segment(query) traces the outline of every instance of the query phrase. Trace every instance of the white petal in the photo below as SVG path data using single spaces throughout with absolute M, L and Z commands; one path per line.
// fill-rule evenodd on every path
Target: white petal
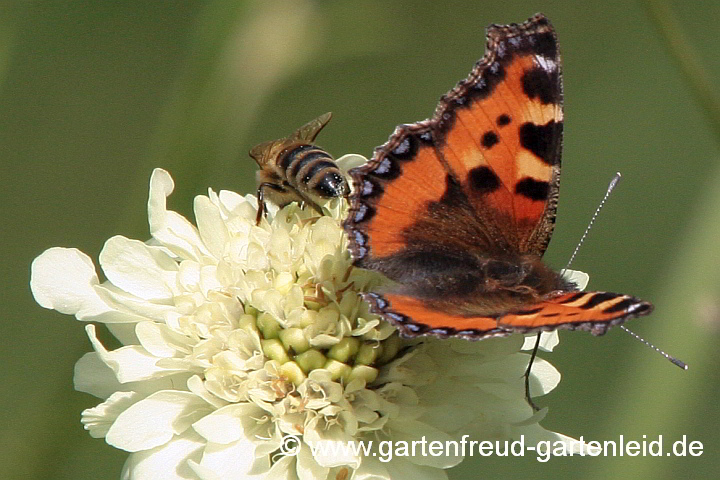
M 387 468 L 390 474 L 390 478 L 395 479 L 432 480 L 448 480 L 447 474 L 444 470 L 415 464 L 410 462 L 408 457 L 398 457 L 387 463 Z
M 299 480 L 313 480 L 326 478 L 330 468 L 320 466 L 313 457 L 311 450 L 308 446 L 303 443 L 296 456 L 297 463 L 296 470 Z
M 80 320 L 110 323 L 119 323 L 136 322 L 144 319 L 125 309 L 120 311 L 108 288 L 99 284 L 92 262 L 88 256 L 76 249 L 58 248 L 51 248 L 36 258 L 32 265 L 31 289 L 38 303 L 45 308 L 54 308 L 62 313 L 73 314 Z
M 193 478 L 201 480 L 223 480 L 223 478 L 211 468 L 203 466 L 192 460 L 189 460 L 188 463 L 189 466 L 197 476 Z
M 577 285 L 578 290 L 584 290 L 589 282 L 589 275 L 586 273 L 581 271 L 566 269 L 568 270 L 564 270 L 563 277 L 566 281 L 569 281 Z
M 516 422 L 512 422 L 512 425 L 516 427 L 521 427 L 525 426 L 536 425 L 546 417 L 549 410 L 548 406 L 541 409 L 535 412 L 529 417 L 523 420 Z
M 530 379 L 531 393 L 532 396 L 539 396 L 550 392 L 558 385 L 561 379 L 561 375 L 557 369 L 551 364 L 543 359 L 536 357 L 532 367 Z
M 177 437 L 162 446 L 149 450 L 131 454 L 123 467 L 121 480 L 196 480 L 197 477 L 187 463 L 200 460 L 205 442 L 190 429 L 186 434 Z
M 168 326 L 148 321 L 140 322 L 136 325 L 136 333 L 139 341 L 142 347 L 153 356 L 164 358 L 170 358 L 179 353 L 187 353 L 192 351 L 192 344 L 196 343 L 186 336 L 171 330 Z
M 218 200 L 221 205 L 229 212 L 233 212 L 236 208 L 249 201 L 246 197 L 232 191 L 222 190 L 218 194 Z M 248 195 L 255 200 L 254 207 L 257 208 L 257 198 L 253 195 Z
M 166 209 L 166 199 L 172 192 L 174 188 L 174 183 L 168 172 L 162 169 L 155 169 L 151 177 L 148 205 L 148 215 L 151 235 L 171 250 L 175 254 L 182 258 L 192 259 L 199 261 L 201 257 L 210 258 L 210 253 L 204 245 L 196 228 L 186 219 L 175 212 Z
M 360 456 L 355 454 L 348 446 L 353 439 L 350 435 L 346 434 L 339 428 L 309 428 L 313 423 L 311 422 L 306 425 L 303 441 L 312 446 L 312 450 L 314 454 L 314 460 L 320 465 L 326 467 L 333 467 L 347 465 L 357 468 L 360 464 L 361 460 Z M 303 448 L 308 449 L 308 445 L 303 445 Z
M 91 324 L 86 326 L 86 331 L 91 342 L 100 359 L 114 371 L 117 378 L 120 383 L 125 383 L 162 377 L 176 372 L 177 370 L 164 368 L 157 366 L 158 357 L 153 356 L 142 347 L 137 345 L 122 347 L 113 351 L 106 350 L 102 344 L 97 338 L 95 330 L 95 326 Z
M 218 409 L 228 404 L 227 402 L 210 393 L 206 388 L 203 380 L 197 375 L 193 375 L 188 379 L 186 383 L 188 390 L 197 396 L 204 399 L 207 403 Z
M 110 323 L 105 326 L 115 338 L 123 345 L 138 344 L 139 342 L 135 333 L 136 323 Z
M 88 352 L 75 364 L 74 371 L 74 388 L 79 391 L 85 392 L 104 399 L 109 397 L 112 393 L 121 389 L 121 385 L 118 381 L 112 369 L 104 362 L 100 358 L 96 352 Z
M 210 291 L 217 290 L 222 290 L 223 286 L 218 278 L 216 265 L 205 265 L 200 269 L 199 285 L 204 296 L 208 296 Z
M 382 457 L 367 456 L 369 457 L 363 457 L 362 462 L 359 468 L 353 472 L 352 479 L 355 480 L 392 480 L 384 462 L 380 462 L 378 458 L 384 458 Z
M 191 464 L 191 467 L 200 475 L 203 480 L 209 480 L 215 478 L 219 480 L 248 480 L 252 478 L 249 474 L 256 460 L 254 454 L 255 446 L 246 439 L 227 445 L 208 444 L 204 451 L 202 459 L 197 466 Z
M 184 291 L 189 292 L 197 291 L 200 280 L 200 277 L 202 265 L 192 260 L 185 260 L 180 263 L 179 267 L 178 282 L 180 286 Z
M 258 422 L 252 418 L 261 418 L 264 414 L 263 410 L 251 403 L 238 403 L 226 406 L 215 411 L 193 424 L 194 429 L 209 442 L 221 444 L 227 444 L 241 440 L 246 437 L 245 428 L 245 424 Z
M 155 379 L 145 380 L 134 382 L 129 382 L 122 384 L 118 381 L 114 371 L 104 362 L 100 358 L 96 352 L 91 352 L 84 355 L 75 365 L 74 384 L 75 389 L 106 400 L 115 391 L 132 391 L 147 396 L 157 391 L 170 389 L 187 382 L 191 372 L 185 371 Z
M 145 300 L 167 300 L 173 297 L 178 267 L 176 262 L 161 249 L 149 246 L 142 242 L 125 238 L 121 236 L 115 236 L 106 241 L 105 245 L 99 256 L 100 263 L 109 281 L 122 290 Z
M 335 160 L 336 164 L 342 171 L 347 172 L 349 169 L 364 165 L 368 161 L 364 156 L 357 154 L 347 154 Z
M 367 333 L 371 330 L 375 328 L 380 324 L 380 320 L 375 319 L 365 323 L 365 324 L 358 328 L 352 330 L 351 335 L 354 336 L 359 336 L 363 335 Z
M 168 303 L 154 303 L 135 296 L 120 289 L 108 282 L 95 287 L 95 290 L 102 300 L 115 311 L 110 314 L 84 319 L 85 320 L 97 321 L 105 323 L 132 322 L 137 322 L 150 319 L 151 320 L 162 321 L 167 313 L 176 309 L 176 307 Z
M 417 449 L 414 456 L 408 456 L 406 460 L 414 464 L 434 467 L 437 468 L 449 468 L 458 464 L 463 460 L 463 456 L 455 455 L 451 447 L 448 455 L 444 454 L 439 456 L 433 456 L 429 454 L 429 450 L 430 442 L 435 441 L 441 442 L 443 446 L 447 444 L 447 442 L 455 439 L 445 432 L 440 430 L 425 423 L 413 420 L 406 420 L 400 421 L 394 420 L 388 423 L 388 427 L 392 432 L 392 438 L 395 443 L 399 440 L 408 442 L 408 445 L 412 445 L 412 442 L 422 441 L 423 438 L 427 440 L 427 455 L 422 455 Z
M 53 309 L 65 314 L 77 314 L 78 318 L 100 314 L 109 310 L 108 306 L 99 298 L 93 287 L 99 283 L 92 260 L 86 255 L 77 249 L 54 247 L 45 251 L 32 262 L 31 271 L 31 289 L 36 301 L 44 308 Z
M 132 405 L 143 398 L 143 395 L 135 392 L 115 392 L 104 402 L 92 408 L 87 409 L 82 412 L 81 421 L 92 437 L 97 438 L 104 438 L 111 426 L 120 414 Z
M 548 352 L 552 352 L 555 346 L 559 345 L 559 337 L 557 329 L 550 332 L 541 332 L 541 337 L 539 347 L 540 350 Z M 521 350 L 532 350 L 536 344 L 537 338 L 537 334 L 534 334 L 525 336 L 523 346 L 522 344 Z
M 230 236 L 226 225 L 217 206 L 212 203 L 208 197 L 202 196 L 195 196 L 194 207 L 195 216 L 199 233 L 204 243 L 215 258 L 219 259 L 223 257 L 224 247 Z
M 269 471 L 261 480 L 297 480 L 298 478 L 296 472 L 296 458 L 291 456 L 283 456 L 273 464 Z
M 157 392 L 146 398 L 136 403 L 120 414 L 108 432 L 106 439 L 107 443 L 118 448 L 131 452 L 150 449 L 164 444 L 171 440 L 173 436 L 181 433 L 190 427 L 192 423 L 208 413 L 210 408 L 207 403 L 190 392 L 174 391 L 170 390 Z

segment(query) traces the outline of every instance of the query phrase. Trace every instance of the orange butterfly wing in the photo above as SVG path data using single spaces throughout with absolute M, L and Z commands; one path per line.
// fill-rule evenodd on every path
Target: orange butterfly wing
M 460 336 L 477 339 L 523 331 L 562 328 L 582 328 L 599 334 L 623 319 L 649 313 L 651 304 L 623 295 L 597 293 L 580 294 L 599 305 L 576 306 L 565 302 L 563 294 L 576 288 L 540 261 L 553 231 L 558 196 L 563 122 L 561 62 L 554 30 L 548 20 L 540 13 L 524 23 L 489 27 L 486 53 L 467 77 L 441 99 L 431 119 L 398 127 L 385 144 L 377 148 L 368 164 L 350 171 L 354 183 L 350 212 L 345 222 L 355 266 L 378 270 L 398 284 L 390 293 L 367 295 L 374 311 L 396 324 L 405 335 Z
M 395 294 L 382 295 L 374 293 L 365 294 L 364 298 L 369 302 L 373 312 L 381 315 L 396 326 L 404 336 L 433 335 L 445 338 L 451 336 L 475 339 L 509 335 L 515 332 L 526 333 L 559 329 L 582 330 L 590 331 L 595 335 L 603 335 L 611 326 L 622 323 L 626 319 L 650 314 L 654 307 L 649 303 L 627 295 L 605 292 L 571 292 L 549 298 L 531 305 L 524 309 L 495 316 L 474 316 L 456 315 L 428 309 L 424 302 L 414 297 Z
M 378 148 L 369 164 L 351 171 L 355 186 L 352 207 L 346 226 L 351 236 L 351 247 L 358 266 L 377 269 L 391 276 L 396 255 L 401 255 L 418 244 L 461 252 L 471 249 L 543 255 L 553 230 L 558 193 L 562 136 L 562 88 L 560 59 L 553 30 L 546 18 L 539 14 L 522 25 L 491 26 L 488 31 L 488 51 L 469 76 L 442 98 L 432 119 L 413 124 L 399 126 L 386 144 Z

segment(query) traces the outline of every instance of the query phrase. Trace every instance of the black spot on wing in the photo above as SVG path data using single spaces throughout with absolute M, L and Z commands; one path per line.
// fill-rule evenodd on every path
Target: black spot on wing
M 589 295 L 585 292 L 577 292 L 567 299 L 562 302 L 562 304 L 568 304 L 574 302 L 583 297 L 587 295 Z
M 551 31 L 538 33 L 528 38 L 533 52 L 547 58 L 553 59 L 557 57 L 557 42 L 555 36 Z
M 542 104 L 554 104 L 559 103 L 559 82 L 557 69 L 550 72 L 539 66 L 537 66 L 524 73 L 522 80 L 523 90 L 528 97 L 532 99 L 539 99 Z
M 609 314 L 620 313 L 625 313 L 635 315 L 643 315 L 651 312 L 653 308 L 651 304 L 646 302 L 641 301 L 635 298 L 627 298 L 608 308 L 603 310 L 603 313 Z
M 511 117 L 506 114 L 502 114 L 498 116 L 496 120 L 496 124 L 501 127 L 507 125 L 511 123 Z
M 515 193 L 521 195 L 534 201 L 546 200 L 548 197 L 550 189 L 549 183 L 545 181 L 538 181 L 529 177 L 527 177 L 517 183 L 515 189 Z
M 578 307 L 585 310 L 591 309 L 600 304 L 604 302 L 612 299 L 617 298 L 618 295 L 613 293 L 595 293 L 585 304 Z
M 487 166 L 478 166 L 469 171 L 468 179 L 469 185 L 472 190 L 484 194 L 490 193 L 498 189 L 501 184 L 499 177 Z
M 538 308 L 534 308 L 513 312 L 514 315 L 533 315 L 538 313 L 542 311 L 543 307 L 536 307 Z
M 652 312 L 653 308 L 654 307 L 650 304 L 645 302 L 641 304 L 636 307 L 638 308 L 632 310 L 633 315 L 637 315 L 646 314 Z
M 492 131 L 486 131 L 483 135 L 481 139 L 481 144 L 487 149 L 489 149 L 499 142 L 499 139 L 496 133 Z
M 531 122 L 524 123 L 520 128 L 520 143 L 522 147 L 528 150 L 537 156 L 549 165 L 555 165 L 559 164 L 560 158 L 560 146 L 563 123 L 552 120 L 544 125 L 538 125 Z
M 615 313 L 624 312 L 631 306 L 636 302 L 632 299 L 628 298 L 628 299 L 623 300 L 612 306 L 603 310 L 603 313 L 610 314 Z
M 446 177 L 446 188 L 439 202 L 441 204 L 452 206 L 458 206 L 467 203 L 467 198 L 460 185 L 449 173 Z

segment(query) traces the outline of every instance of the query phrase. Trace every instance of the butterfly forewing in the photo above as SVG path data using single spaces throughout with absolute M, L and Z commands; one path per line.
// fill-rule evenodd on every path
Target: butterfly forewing
M 466 80 L 462 81 L 442 99 L 436 113 L 438 146 L 443 157 L 456 177 L 460 179 L 463 188 L 482 224 L 490 229 L 497 245 L 509 252 L 543 254 L 550 239 L 558 195 L 563 120 L 561 63 L 554 32 L 545 17 L 536 17 L 521 25 L 489 27 L 487 52 Z

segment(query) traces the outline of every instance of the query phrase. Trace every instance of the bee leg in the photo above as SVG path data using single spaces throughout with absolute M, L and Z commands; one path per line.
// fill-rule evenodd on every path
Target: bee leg
M 305 195 L 298 191 L 298 195 L 303 199 L 303 202 L 311 207 L 318 213 L 322 216 L 326 214 L 324 212 L 322 209 L 319 204 L 315 202 L 311 199 Z
M 311 207 L 318 213 L 321 215 L 325 215 L 322 209 L 319 204 L 318 204 L 300 190 L 288 184 L 286 187 L 287 189 L 292 190 L 297 197 L 302 200 L 302 202 Z
M 326 215 L 325 214 L 321 207 L 315 202 L 311 200 L 305 200 L 306 203 L 322 216 Z
M 259 224 L 266 209 L 265 205 L 264 196 L 264 188 L 269 188 L 278 192 L 283 193 L 287 192 L 283 186 L 268 182 L 264 182 L 259 185 L 257 190 L 258 206 L 257 214 L 256 219 L 256 225 L 260 225 Z

